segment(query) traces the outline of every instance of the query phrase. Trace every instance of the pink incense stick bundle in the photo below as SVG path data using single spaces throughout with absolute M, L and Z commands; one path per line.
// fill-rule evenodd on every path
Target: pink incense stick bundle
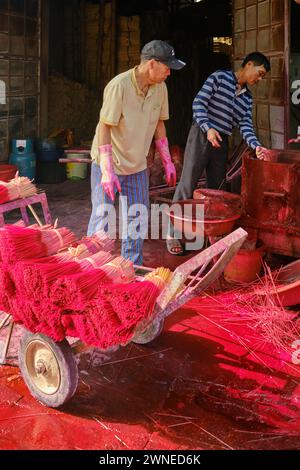
M 47 249 L 47 254 L 48 256 L 58 252 L 61 249 L 69 246 L 75 242 L 76 238 L 74 234 L 66 227 L 61 227 L 56 229 L 52 228 L 44 230 L 41 230 L 41 239 L 42 243 L 46 245 Z
M 15 177 L 11 181 L 7 182 L 0 181 L 0 204 L 1 204 L 18 199 L 32 196 L 37 193 L 37 189 L 35 185 L 26 177 L 20 177 L 17 172 Z
M 34 333 L 39 332 L 44 334 L 50 337 L 56 341 L 60 341 L 65 338 L 65 330 L 61 323 L 61 310 L 46 302 L 39 302 L 20 295 L 16 295 L 11 302 L 12 306 L 11 312 L 15 321 L 22 324 L 29 330 Z
M 109 262 L 114 258 L 112 254 L 108 252 L 104 251 L 100 251 L 98 252 L 83 258 L 79 259 L 80 266 L 83 271 L 89 271 L 89 270 L 98 268 Z
M 86 306 L 84 314 L 80 312 L 62 316 L 62 323 L 65 327 L 68 335 L 78 337 L 85 343 L 88 345 L 97 347 L 104 350 L 117 345 L 127 344 L 133 335 L 124 326 L 114 311 L 110 303 L 105 301 L 101 296 L 90 301 Z
M 6 203 L 9 199 L 8 189 L 7 189 L 6 185 L 2 184 L 5 182 L 1 182 L 0 187 L 0 204 Z
M 51 288 L 51 292 L 50 296 L 55 305 L 70 309 L 81 310 L 85 308 L 86 302 L 93 298 L 97 293 L 100 286 L 109 283 L 128 283 L 135 279 L 135 275 L 132 262 L 121 257 L 118 257 L 96 269 L 91 268 L 90 260 L 93 259 L 93 266 L 97 266 L 97 263 L 102 264 L 106 257 L 110 260 L 111 254 L 104 252 L 100 252 L 79 262 L 82 272 L 75 274 L 68 275 L 58 279 Z M 99 254 L 100 258 L 97 257 Z
M 84 310 L 87 302 L 93 298 L 97 293 L 99 286 L 111 282 L 110 278 L 106 274 L 101 268 L 97 269 L 93 269 L 86 271 L 61 277 L 56 280 L 51 288 L 50 296 L 53 303 L 58 306 L 64 309 L 80 310 Z
M 12 225 L 23 227 L 27 227 L 26 226 L 25 222 L 21 219 L 19 220 Z
M 66 249 L 61 250 L 56 254 L 52 257 L 58 260 L 66 262 L 67 261 L 72 261 L 79 262 L 83 259 L 89 257 L 91 253 L 90 252 L 87 248 L 85 244 L 81 243 L 75 247 L 71 246 Z
M 101 270 L 104 271 L 111 280 L 111 282 L 116 283 L 127 283 L 131 282 L 135 280 L 135 274 L 134 267 L 132 261 L 131 261 L 120 256 L 115 258 L 111 261 L 101 266 Z
M 27 228 L 11 225 L 7 225 L 0 230 L 0 250 L 3 261 L 9 263 L 13 263 L 18 260 L 48 256 L 55 253 L 60 249 L 69 245 L 75 241 L 75 236 L 71 231 L 64 227 L 56 229 L 52 228 Z
M 30 331 L 34 333 L 38 331 L 37 328 L 39 323 L 34 312 L 31 307 L 30 303 L 26 297 L 17 295 L 10 300 L 11 308 L 11 312 L 10 312 L 13 316 L 15 322 L 20 323 L 26 328 Z
M 99 251 L 102 251 L 113 252 L 114 248 L 115 242 L 114 240 L 109 238 L 106 233 L 102 230 L 100 230 L 96 232 L 91 236 L 87 236 L 82 238 L 81 242 L 85 244 L 91 253 L 93 254 Z
M 99 291 L 99 295 L 108 302 L 109 302 L 117 315 L 121 323 L 130 329 L 135 328 L 140 321 L 148 318 L 152 314 L 156 300 L 161 291 L 157 285 L 149 281 L 144 281 L 140 282 L 134 282 L 128 285 L 109 285 L 101 287 Z
M 72 261 L 68 262 L 36 262 L 39 260 L 25 260 L 17 263 L 14 268 L 14 277 L 17 288 L 20 295 L 22 294 L 27 296 L 27 298 L 42 302 L 43 301 L 48 298 L 51 286 L 58 278 L 68 274 L 72 274 L 80 271 L 80 265 L 77 263 Z
M 0 309 L 10 314 L 11 308 L 11 300 L 15 295 L 16 291 L 16 287 L 14 282 L 10 274 L 8 267 L 0 263 Z
M 39 230 L 31 229 L 28 228 L 10 225 L 6 225 L 0 229 L 0 250 L 3 261 L 8 262 L 6 263 L 14 262 L 18 259 L 37 257 L 43 256 L 46 249 L 46 247 L 41 245 L 41 235 Z
M 29 302 L 32 313 L 33 312 L 38 323 L 36 329 L 46 335 L 50 337 L 56 341 L 60 341 L 64 339 L 66 335 L 65 330 L 61 322 L 62 310 L 53 305 L 51 302 L 45 302 L 31 301 Z

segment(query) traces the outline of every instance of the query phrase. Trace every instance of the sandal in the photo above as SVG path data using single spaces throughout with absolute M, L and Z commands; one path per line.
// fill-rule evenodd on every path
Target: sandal
M 168 252 L 173 255 L 179 256 L 184 254 L 184 249 L 179 239 L 171 238 L 166 240 L 166 244 Z

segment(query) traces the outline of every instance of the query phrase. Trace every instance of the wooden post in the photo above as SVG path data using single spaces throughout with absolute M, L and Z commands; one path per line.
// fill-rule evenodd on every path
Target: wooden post
M 117 2 L 116 0 L 112 0 L 111 5 L 111 17 L 112 15 L 111 22 L 111 78 L 112 78 L 116 75 L 117 67 Z
M 40 2 L 40 78 L 40 95 L 39 118 L 39 134 L 46 136 L 48 132 L 48 68 L 49 46 L 49 0 L 44 0 Z
M 105 10 L 105 1 L 100 0 L 99 9 L 99 20 L 98 39 L 97 44 L 98 44 L 96 69 L 96 73 L 95 82 L 100 84 L 97 88 L 97 92 L 101 98 L 103 93 L 104 87 L 104 82 L 103 77 L 104 73 L 103 68 L 103 54 L 104 32 Z

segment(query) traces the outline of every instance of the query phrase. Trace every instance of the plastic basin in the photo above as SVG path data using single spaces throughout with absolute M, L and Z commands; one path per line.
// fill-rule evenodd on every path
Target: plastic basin
M 241 212 L 240 210 L 230 208 L 220 200 L 218 201 L 200 200 L 190 199 L 177 202 L 182 208 L 181 213 L 178 214 L 169 209 L 168 213 L 176 231 L 181 233 L 189 239 L 192 239 L 194 235 L 201 237 L 201 235 L 210 236 L 222 236 L 230 233 L 233 229 L 235 222 L 240 218 Z M 197 205 L 203 205 L 204 218 L 200 219 L 196 214 L 197 209 Z M 185 205 L 191 206 L 191 216 L 185 216 Z
M 8 164 L 2 164 L 4 165 L 0 165 L 0 180 L 3 181 L 7 182 L 14 178 L 15 175 L 18 169 L 16 165 Z

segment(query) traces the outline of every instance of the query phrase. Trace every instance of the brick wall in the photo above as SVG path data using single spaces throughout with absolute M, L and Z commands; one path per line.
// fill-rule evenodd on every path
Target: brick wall
M 5 97 L 0 98 L 0 161 L 7 160 L 9 149 L 9 142 L 11 138 L 34 137 L 38 129 L 39 99 L 39 39 L 40 35 L 39 14 L 39 0 L 0 0 L 0 73 L 1 89 L 5 89 Z
M 257 50 L 263 53 L 271 60 L 271 72 L 256 86 L 252 90 L 254 98 L 254 107 L 253 111 L 254 121 L 260 139 L 265 146 L 275 148 L 283 148 L 285 139 L 285 115 L 288 111 L 285 101 L 285 66 L 284 53 L 285 43 L 284 24 L 285 0 L 233 0 L 233 49 L 235 70 L 239 67 L 243 58 L 250 52 Z

